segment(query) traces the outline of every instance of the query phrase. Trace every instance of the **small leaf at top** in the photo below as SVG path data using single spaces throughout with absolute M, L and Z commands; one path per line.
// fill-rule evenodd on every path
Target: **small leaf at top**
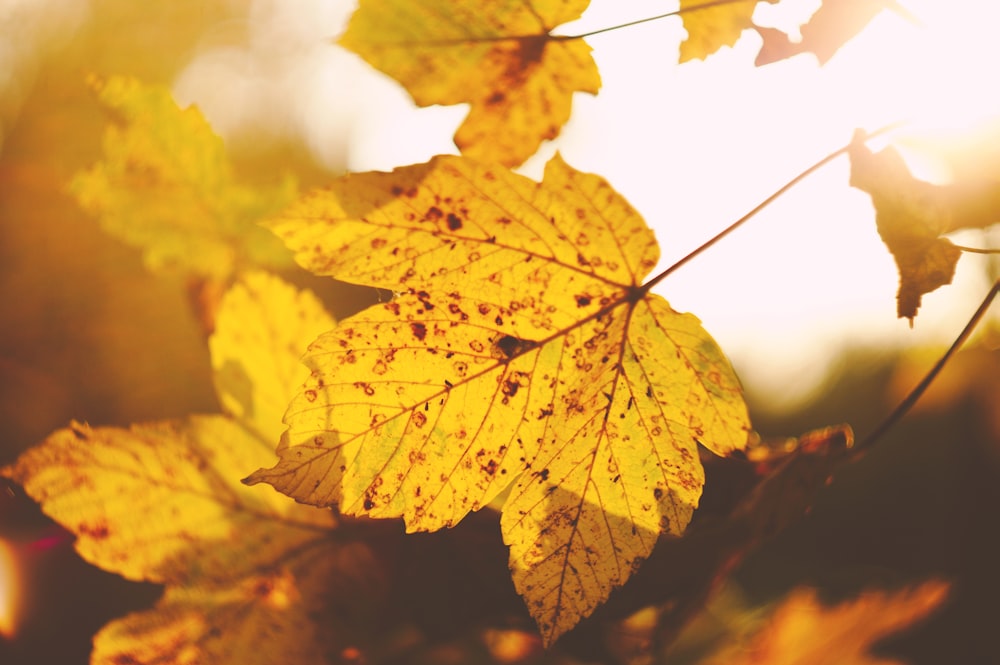
M 589 613 L 647 557 L 661 532 L 682 534 L 698 502 L 704 480 L 696 443 L 722 455 L 745 445 L 749 424 L 740 386 L 726 358 L 693 315 L 676 312 L 640 284 L 659 258 L 655 238 L 638 213 L 601 178 L 575 171 L 557 157 L 548 164 L 542 183 L 467 159 L 446 156 L 388 173 L 355 173 L 304 199 L 271 224 L 309 271 L 403 293 L 345 320 L 313 343 L 305 359 L 313 373 L 286 412 L 287 433 L 276 467 L 255 472 L 247 482 L 267 482 L 302 502 L 339 506 L 346 514 L 404 518 L 410 532 L 451 526 L 514 484 L 503 509 L 502 528 L 516 585 L 549 643 Z
M 418 106 L 470 104 L 470 113 L 455 135 L 455 143 L 466 156 L 516 166 L 535 153 L 543 140 L 555 138 L 570 116 L 572 94 L 577 91 L 597 94 L 601 80 L 587 45 L 581 40 L 561 40 L 550 36 L 551 29 L 580 17 L 590 0 L 539 0 L 529 3 L 511 1 L 483 3 L 472 0 L 362 0 L 339 43 L 363 57 L 367 62 L 404 85 Z
M 923 295 L 951 282 L 961 251 L 941 235 L 963 228 L 984 228 L 1000 221 L 1000 188 L 996 177 L 984 177 L 980 180 L 941 186 L 922 181 L 913 177 L 899 153 L 890 147 L 873 154 L 864 143 L 864 134 L 858 131 L 850 147 L 851 169 L 850 184 L 868 193 L 875 207 L 878 232 L 895 259 L 901 277 L 897 298 L 897 314 L 912 321 L 918 310 Z
M 155 271 L 177 271 L 222 280 L 241 266 L 282 267 L 291 264 L 286 251 L 258 222 L 291 202 L 297 195 L 297 186 L 290 176 L 271 188 L 238 183 L 221 140 L 196 108 L 180 109 L 166 88 L 142 84 L 130 78 L 95 79 L 91 81 L 100 101 L 115 121 L 106 131 L 103 144 L 104 158 L 90 169 L 75 174 L 69 189 L 83 209 L 97 217 L 104 231 L 142 250 L 147 267 Z
M 679 63 L 697 59 L 704 59 L 713 54 L 723 47 L 733 47 L 745 30 L 754 27 L 752 19 L 758 0 L 748 0 L 719 3 L 706 0 L 679 0 L 683 24 L 688 36 L 680 44 Z M 766 0 L 774 4 L 778 0 Z

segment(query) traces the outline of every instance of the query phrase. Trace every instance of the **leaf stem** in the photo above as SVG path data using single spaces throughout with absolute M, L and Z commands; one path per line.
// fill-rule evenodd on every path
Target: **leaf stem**
M 645 283 L 641 289 L 643 293 L 648 292 L 651 288 L 741 226 L 801 181 L 833 160 L 848 152 L 853 143 L 849 143 L 830 153 L 798 174 L 740 218 L 682 258 Z M 894 122 L 866 134 L 864 141 L 898 128 L 904 122 Z
M 728 4 L 747 3 L 749 0 L 711 0 L 702 4 L 686 7 L 682 7 L 674 11 L 658 15 L 635 20 L 620 24 L 594 30 L 582 34 L 564 36 L 562 35 L 553 35 L 551 39 L 562 40 L 576 40 L 641 24 L 693 12 L 700 10 Z
M 855 446 L 855 450 L 863 450 L 869 447 L 908 413 L 941 371 L 947 362 L 968 338 L 981 320 L 1000 291 L 1000 280 L 996 280 L 992 287 L 960 333 L 948 349 L 922 379 L 888 416 L 871 432 Z
M 965 246 L 959 245 L 955 245 L 956 248 L 964 252 L 983 254 L 1000 254 L 1000 249 L 996 248 L 976 248 Z

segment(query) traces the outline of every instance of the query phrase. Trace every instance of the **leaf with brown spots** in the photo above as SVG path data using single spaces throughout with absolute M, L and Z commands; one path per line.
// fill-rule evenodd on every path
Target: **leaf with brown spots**
M 923 295 L 951 282 L 962 251 L 942 235 L 964 228 L 985 228 L 1000 222 L 1000 180 L 995 169 L 951 185 L 936 185 L 914 178 L 899 153 L 891 147 L 874 154 L 864 144 L 864 133 L 858 130 L 850 148 L 851 168 L 850 184 L 868 193 L 875 208 L 878 233 L 894 258 L 901 277 L 897 298 L 897 316 L 914 320 Z
M 261 436 L 281 426 L 267 421 L 291 397 L 287 391 L 300 384 L 307 374 L 297 359 L 310 338 L 334 323 L 315 298 L 265 274 L 250 274 L 224 297 L 211 347 L 220 399 L 230 415 L 208 415 L 122 428 L 76 424 L 56 432 L 0 472 L 18 482 L 41 505 L 44 512 L 76 535 L 75 547 L 86 561 L 130 579 L 167 584 L 166 593 L 154 609 L 110 623 L 97 637 L 91 663 L 271 663 L 283 660 L 274 654 L 295 654 L 295 662 L 317 662 L 327 649 L 318 639 L 329 632 L 310 613 L 322 610 L 329 587 L 343 577 L 356 576 L 370 554 L 365 547 L 347 552 L 331 538 L 336 522 L 331 512 L 296 504 L 277 492 L 252 490 L 239 482 L 239 477 L 273 457 L 274 442 Z M 265 313 L 281 326 L 262 326 Z
M 698 502 L 704 480 L 696 443 L 722 455 L 745 446 L 749 425 L 741 388 L 725 356 L 693 315 L 677 313 L 642 280 L 657 263 L 659 250 L 651 229 L 603 179 L 576 171 L 555 157 L 540 184 L 500 167 L 486 167 L 464 158 L 446 156 L 391 172 L 350 175 L 300 201 L 272 224 L 304 267 L 316 273 L 400 292 L 391 302 L 376 305 L 344 321 L 312 343 L 305 359 L 312 373 L 284 417 L 289 427 L 275 468 L 258 470 L 246 482 L 267 482 L 300 501 L 323 506 L 337 504 L 345 514 L 404 518 L 409 532 L 450 527 L 512 486 L 501 521 L 514 581 L 549 643 L 593 611 L 650 553 L 660 533 L 682 534 Z
M 362 0 L 339 43 L 363 57 L 368 63 L 400 82 L 419 106 L 470 104 L 470 113 L 455 135 L 455 144 L 469 157 L 516 166 L 535 153 L 543 140 L 555 138 L 570 116 L 572 94 L 577 91 L 597 94 L 601 80 L 587 45 L 581 40 L 567 40 L 550 36 L 551 29 L 580 17 L 590 0 L 536 0 L 530 3 L 509 1 L 485 3 L 468 0 Z

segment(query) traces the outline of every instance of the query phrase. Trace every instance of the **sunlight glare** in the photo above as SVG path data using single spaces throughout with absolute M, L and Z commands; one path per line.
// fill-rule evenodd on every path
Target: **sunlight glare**
M 0 638 L 13 639 L 17 633 L 19 614 L 21 604 L 20 595 L 19 573 L 16 552 L 11 544 L 0 539 Z
M 821 68 L 811 53 L 759 68 L 752 66 L 761 42 L 749 29 L 733 49 L 723 49 L 708 59 L 676 66 L 677 43 L 684 35 L 678 18 L 650 23 L 590 38 L 605 83 L 598 97 L 576 96 L 573 117 L 557 147 L 572 166 L 605 176 L 654 227 L 662 250 L 658 271 L 667 267 L 747 212 L 807 166 L 848 142 L 856 128 L 872 129 L 909 119 L 908 132 L 893 132 L 891 139 L 918 176 L 940 181 L 948 175 L 932 149 L 955 144 L 945 128 L 968 127 L 984 116 L 1000 115 L 1000 88 L 984 82 L 985 63 L 1000 62 L 1000 41 L 987 37 L 997 24 L 989 3 L 942 3 L 912 0 L 903 3 L 907 12 L 884 11 Z M 953 284 L 926 296 L 914 330 L 894 316 L 898 276 L 892 259 L 878 235 L 869 196 L 848 186 L 849 163 L 842 157 L 795 186 L 746 225 L 674 274 L 657 288 L 678 310 L 694 312 L 732 358 L 746 385 L 768 396 L 775 408 L 792 409 L 816 394 L 837 351 L 852 344 L 905 345 L 950 341 L 984 293 L 982 257 L 963 256 Z M 801 15 L 802 2 L 766 6 L 766 24 L 787 30 Z M 595 23 L 615 23 L 604 13 Z M 968 138 L 966 143 L 982 150 L 982 143 Z

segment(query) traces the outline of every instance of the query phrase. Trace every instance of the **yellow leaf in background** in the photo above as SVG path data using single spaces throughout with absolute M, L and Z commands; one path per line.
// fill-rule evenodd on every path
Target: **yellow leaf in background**
M 268 273 L 256 272 L 248 274 L 227 292 L 220 306 L 215 330 L 209 341 L 216 390 L 224 411 L 254 430 L 264 442 L 277 443 L 284 428 L 281 419 L 288 402 L 309 375 L 300 359 L 308 343 L 335 324 L 316 296 L 308 291 L 300 291 Z
M 716 52 L 721 48 L 734 46 L 741 36 L 744 30 L 754 27 L 752 19 L 758 0 L 750 0 L 720 3 L 706 0 L 680 0 L 681 15 L 684 27 L 688 34 L 687 38 L 681 42 L 679 63 L 697 59 L 704 59 Z M 766 0 L 773 4 L 778 0 Z
M 875 643 L 893 633 L 901 631 L 932 613 L 947 597 L 949 584 L 939 581 L 929 581 L 920 585 L 892 592 L 866 591 L 856 598 L 831 607 L 824 606 L 818 599 L 815 590 L 803 588 L 793 590 L 777 608 L 770 619 L 756 635 L 724 646 L 709 658 L 699 661 L 700 665 L 902 665 L 898 660 L 873 656 L 868 652 Z
M 224 580 L 248 574 L 265 562 L 278 558 L 285 551 L 318 539 L 333 524 L 327 513 L 294 504 L 279 494 L 252 491 L 238 482 L 247 469 L 270 457 L 273 449 L 238 423 L 223 416 L 195 416 L 184 422 L 168 422 L 121 428 L 91 428 L 80 424 L 55 432 L 45 442 L 25 452 L 7 473 L 41 504 L 45 513 L 77 535 L 76 547 L 82 557 L 97 566 L 131 579 L 162 583 L 189 583 L 204 579 Z
M 470 104 L 470 113 L 454 137 L 463 154 L 481 160 L 516 166 L 535 153 L 543 140 L 555 138 L 570 115 L 572 94 L 577 91 L 597 94 L 601 80 L 587 45 L 581 40 L 561 40 L 549 36 L 552 28 L 580 17 L 590 0 L 540 0 L 530 3 L 506 1 L 485 3 L 469 0 L 362 0 L 339 43 L 363 57 L 368 63 L 403 84 L 418 106 Z
M 977 178 L 950 185 L 936 185 L 914 178 L 899 153 L 891 147 L 874 154 L 865 145 L 863 132 L 858 131 L 850 148 L 851 169 L 850 184 L 868 193 L 875 207 L 877 231 L 894 258 L 900 275 L 900 284 L 897 296 L 897 316 L 914 320 L 924 294 L 951 283 L 961 250 L 941 235 L 963 228 L 984 228 L 1000 222 L 1000 174 L 995 170 L 979 173 Z
M 251 470 L 271 460 L 280 425 L 276 418 L 305 373 L 298 360 L 309 339 L 333 323 L 313 294 L 298 291 L 274 277 L 251 272 L 222 301 L 218 330 L 210 343 L 221 402 L 231 415 L 209 415 L 122 428 L 94 428 L 77 424 L 56 432 L 0 472 L 21 484 L 44 512 L 76 535 L 75 549 L 89 562 L 130 579 L 166 584 L 166 593 L 154 609 L 110 623 L 96 638 L 93 663 L 228 663 L 243 665 L 316 661 L 329 652 L 317 638 L 335 634 L 321 621 L 330 604 L 329 592 L 349 579 L 365 588 L 348 590 L 352 601 L 371 590 L 370 555 L 366 545 L 337 543 L 331 537 L 337 522 L 331 512 L 294 503 L 279 493 L 248 488 L 238 480 Z
M 318 505 L 338 504 L 346 514 L 404 518 L 410 532 L 450 527 L 515 483 L 501 518 L 515 583 L 549 643 L 589 613 L 647 557 L 661 532 L 682 534 L 698 502 L 704 480 L 696 443 L 722 455 L 745 446 L 749 424 L 740 386 L 726 358 L 693 315 L 677 313 L 640 284 L 659 258 L 655 236 L 638 214 L 603 179 L 573 170 L 558 157 L 549 162 L 542 183 L 462 158 L 446 156 L 390 173 L 353 174 L 302 200 L 271 225 L 312 272 L 404 293 L 345 320 L 312 344 L 305 360 L 313 373 L 284 416 L 289 428 L 276 467 L 255 472 L 246 482 L 267 482 L 298 500 Z
M 143 251 L 145 263 L 153 271 L 176 271 L 221 280 L 242 267 L 283 267 L 291 264 L 287 252 L 258 222 L 296 199 L 298 187 L 290 176 L 271 188 L 237 182 L 222 142 L 196 108 L 180 109 L 166 88 L 142 84 L 129 78 L 93 79 L 100 102 L 114 118 L 104 137 L 104 159 L 88 170 L 75 175 L 69 189 L 84 210 L 97 217 L 104 231 Z

